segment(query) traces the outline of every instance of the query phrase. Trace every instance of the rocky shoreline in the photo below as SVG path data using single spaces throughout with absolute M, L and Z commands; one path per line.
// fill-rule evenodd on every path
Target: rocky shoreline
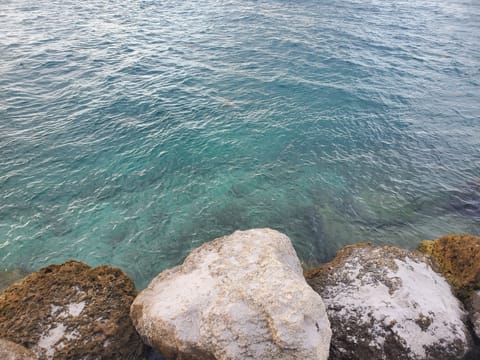
M 377 246 L 367 243 L 354 244 L 341 249 L 332 261 L 317 268 L 304 271 L 288 236 L 271 229 L 253 229 L 234 233 L 207 243 L 192 252 L 180 266 L 162 272 L 142 291 L 138 294 L 132 281 L 118 268 L 107 266 L 92 268 L 74 259 L 60 265 L 51 265 L 27 276 L 20 272 L 10 272 L 4 282 L 12 283 L 0 293 L 0 359 L 192 359 L 480 359 L 480 237 L 468 235 L 448 235 L 432 241 L 421 241 L 418 250 L 408 250 L 390 246 Z

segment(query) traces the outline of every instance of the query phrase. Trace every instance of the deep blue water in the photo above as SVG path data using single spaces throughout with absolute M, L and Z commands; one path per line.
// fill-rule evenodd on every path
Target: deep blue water
M 180 263 L 190 250 L 206 241 L 239 229 L 268 226 L 284 232 L 292 239 L 300 257 L 308 263 L 327 261 L 342 245 L 363 240 L 415 248 L 419 240 L 456 232 L 480 233 L 480 3 L 476 0 L 395 0 L 173 1 L 106 1 L 0 0 L 0 265 L 4 269 L 21 268 L 32 270 L 50 263 L 75 258 L 93 265 L 104 263 L 120 266 L 142 287 L 159 271 Z

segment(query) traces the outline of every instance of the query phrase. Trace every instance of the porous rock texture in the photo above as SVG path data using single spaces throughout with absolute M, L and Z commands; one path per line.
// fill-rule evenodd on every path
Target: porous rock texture
M 8 340 L 0 339 L 0 360 L 36 360 L 37 358 L 33 352 L 29 350 L 22 346 Z
M 480 237 L 464 234 L 458 235 L 446 235 L 435 240 L 425 240 L 420 243 L 419 250 L 431 256 L 438 266 L 441 272 L 454 287 L 458 296 L 463 300 L 467 299 L 473 291 L 480 290 Z
M 92 268 L 85 264 L 75 261 L 69 261 L 61 265 L 51 265 L 43 268 L 11 286 L 0 293 L 0 335 L 5 338 L 32 350 L 41 359 L 138 359 L 143 352 L 143 345 L 129 318 L 129 308 L 136 294 L 134 283 L 119 269 L 107 266 Z
M 198 360 L 213 359 L 260 359 L 264 360 L 327 359 L 331 334 L 330 326 L 321 297 L 310 288 L 305 281 L 300 263 L 288 237 L 272 229 L 255 229 L 246 231 L 238 231 L 230 235 L 207 243 L 192 252 L 181 265 L 161 273 L 137 297 L 131 307 L 131 316 L 135 325 L 145 342 L 157 349 L 168 359 L 194 359 Z
M 453 294 L 447 281 L 434 271 L 427 257 L 419 252 L 406 250 L 387 246 L 381 247 L 363 243 L 344 247 L 331 262 L 306 273 L 307 281 L 323 298 L 332 327 L 331 359 L 373 360 L 380 359 L 461 359 L 470 348 L 471 338 L 464 324 L 465 313 L 461 304 Z
M 420 243 L 419 250 L 431 256 L 441 272 L 447 279 L 454 288 L 457 296 L 464 302 L 469 314 L 469 318 L 476 336 L 480 338 L 480 237 L 466 234 L 452 234 L 443 236 L 435 240 L 425 240 Z M 479 345 L 475 346 L 480 353 Z

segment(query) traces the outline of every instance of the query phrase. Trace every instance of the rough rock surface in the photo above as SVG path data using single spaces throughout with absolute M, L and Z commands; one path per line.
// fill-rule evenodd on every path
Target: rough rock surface
M 419 250 L 433 257 L 441 272 L 454 287 L 458 295 L 462 300 L 466 300 L 470 295 L 472 291 L 480 289 L 480 236 L 464 235 L 446 235 L 435 240 L 427 240 L 420 243 Z
M 143 345 L 129 318 L 129 307 L 137 293 L 133 283 L 119 268 L 104 266 L 93 268 L 76 261 L 69 261 L 61 265 L 51 265 L 43 268 L 11 286 L 0 293 L 0 333 L 2 337 L 33 350 L 40 359 L 137 359 L 143 350 Z
M 469 311 L 469 317 L 476 335 L 479 339 L 480 337 L 480 290 L 472 293 L 467 304 L 467 308 Z
M 5 360 L 36 360 L 37 358 L 33 352 L 29 350 L 22 346 L 10 341 L 4 339 L 0 339 L 0 359 Z
M 331 334 L 330 327 L 321 298 L 305 282 L 300 263 L 288 237 L 272 229 L 255 229 L 246 231 L 238 231 L 230 235 L 207 243 L 192 252 L 180 266 L 161 272 L 135 300 L 131 308 L 131 316 L 138 331 L 146 343 L 159 350 L 167 359 L 260 359 L 264 360 L 327 359 Z
M 319 268 L 306 273 L 307 281 L 323 298 L 332 327 L 331 359 L 461 359 L 470 347 L 471 339 L 463 321 L 465 314 L 461 304 L 453 294 L 446 280 L 433 271 L 427 257 L 416 251 L 405 250 L 393 247 L 380 247 L 367 244 L 358 244 L 343 248 L 333 261 Z

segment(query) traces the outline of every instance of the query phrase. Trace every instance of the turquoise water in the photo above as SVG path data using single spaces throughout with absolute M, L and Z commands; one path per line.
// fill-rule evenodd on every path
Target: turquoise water
M 327 261 L 341 246 L 361 240 L 415 248 L 419 240 L 453 232 L 480 233 L 480 4 L 477 0 L 374 1 L 356 0 L 248 1 L 102 1 L 2 0 L 0 8 L 0 267 L 32 269 L 73 257 L 93 265 L 105 263 L 121 266 L 142 288 L 158 272 L 181 262 L 190 250 L 211 239 L 239 229 L 268 226 L 289 234 L 301 258 L 308 263 Z

